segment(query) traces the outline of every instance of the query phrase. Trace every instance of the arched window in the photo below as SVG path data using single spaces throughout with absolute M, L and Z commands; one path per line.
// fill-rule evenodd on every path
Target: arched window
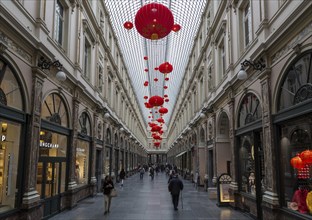
M 115 135 L 115 140 L 114 138 L 115 142 L 115 147 L 118 147 L 118 137 L 116 133 Z
M 109 128 L 108 127 L 106 134 L 106 142 L 109 144 L 111 144 L 111 133 Z
M 89 117 L 87 113 L 85 112 L 84 112 L 80 115 L 79 120 L 79 125 L 78 132 L 83 135 L 90 136 L 91 136 L 91 122 Z
M 228 137 L 229 135 L 229 120 L 227 114 L 224 112 L 222 112 L 219 119 L 219 132 L 218 132 L 220 136 Z
M 241 127 L 249 124 L 262 118 L 262 115 L 260 101 L 257 97 L 257 96 L 252 93 L 247 93 L 249 94 L 246 94 L 242 101 L 241 105 L 239 109 L 239 112 L 238 119 L 239 117 L 238 124 L 239 122 L 238 127 Z
M 47 96 L 42 105 L 41 116 L 42 118 L 47 120 L 49 121 L 65 127 L 68 127 L 68 114 L 63 100 L 58 93 L 52 93 L 48 96 Z
M 20 86 L 18 81 L 13 72 L 13 70 L 7 63 L 0 59 L 0 104 L 14 108 L 20 110 L 24 110 L 24 102 L 22 94 L 21 86 Z
M 278 109 L 280 111 L 284 109 L 308 100 L 312 100 L 312 51 L 308 51 L 310 52 L 304 54 L 293 62 L 287 70 L 281 86 L 279 98 Z
M 205 144 L 205 132 L 203 128 L 202 128 L 200 132 L 200 142 L 201 144 Z

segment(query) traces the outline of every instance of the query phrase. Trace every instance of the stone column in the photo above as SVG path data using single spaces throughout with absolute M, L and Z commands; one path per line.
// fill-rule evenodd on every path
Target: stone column
M 262 205 L 264 209 L 263 210 L 263 215 L 265 219 L 275 219 L 272 213 L 272 209 L 278 208 L 279 202 L 276 185 L 277 181 L 276 162 L 275 148 L 274 140 L 272 118 L 271 109 L 272 103 L 271 99 L 270 70 L 266 70 L 260 77 L 262 101 L 262 113 L 263 135 L 263 144 L 262 142 L 263 147 L 265 163 L 265 173 L 263 181 L 264 181 L 264 188 L 265 188 L 264 192 Z
M 240 198 L 235 197 L 235 194 L 238 190 L 238 184 L 236 178 L 237 178 L 236 161 L 236 151 L 237 146 L 235 146 L 235 138 L 234 133 L 235 125 L 235 121 L 234 114 L 235 116 L 234 109 L 234 98 L 230 97 L 230 101 L 228 102 L 229 110 L 229 136 L 230 140 L 231 156 L 231 176 L 232 180 L 230 186 L 229 193 L 232 201 L 233 199 L 234 203 L 231 203 L 232 206 L 237 207 L 239 206 L 239 202 Z
M 216 113 L 213 113 L 212 115 L 213 131 L 213 164 L 214 162 L 213 177 L 212 182 L 213 182 L 215 186 L 217 182 L 217 160 L 216 139 Z
M 95 174 L 96 164 L 96 143 L 97 129 L 98 131 L 97 126 L 98 122 L 99 114 L 95 112 L 94 115 L 94 120 L 92 136 L 91 149 L 91 159 L 92 157 L 91 166 L 91 179 L 90 184 L 94 186 L 93 189 L 93 194 L 96 194 L 96 187 L 97 179 Z
M 73 115 L 72 119 L 73 123 L 72 125 L 73 129 L 72 134 L 70 138 L 70 144 L 68 147 L 70 148 L 69 155 L 69 165 L 68 163 L 69 169 L 69 176 L 68 189 L 71 190 L 78 186 L 77 185 L 75 173 L 76 157 L 76 150 L 78 139 L 78 117 L 79 107 L 80 101 L 78 100 L 79 94 L 77 93 L 79 93 L 76 89 L 73 99 Z
M 29 209 L 34 207 L 40 205 L 40 196 L 36 190 L 37 171 L 38 159 L 39 144 L 40 140 L 41 120 L 41 114 L 42 92 L 43 84 L 46 77 L 45 73 L 41 69 L 37 68 L 33 68 L 32 71 L 33 75 L 32 82 L 32 94 L 31 99 L 32 109 L 31 113 L 27 127 L 27 143 L 30 145 L 25 149 L 27 149 L 24 167 L 25 171 L 25 175 L 24 180 L 25 180 L 24 191 L 22 202 L 22 209 Z

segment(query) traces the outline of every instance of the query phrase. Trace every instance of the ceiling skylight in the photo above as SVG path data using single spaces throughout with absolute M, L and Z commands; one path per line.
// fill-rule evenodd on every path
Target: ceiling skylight
M 170 102 L 165 102 L 164 107 L 168 108 L 168 113 L 162 117 L 168 125 L 173 110 L 189 58 L 190 53 L 193 46 L 194 40 L 206 2 L 206 0 L 161 0 L 157 1 L 143 0 L 105 0 L 105 4 L 109 12 L 110 18 L 120 46 L 128 73 L 132 82 L 144 118 L 147 122 L 152 120 L 148 118 L 151 110 L 146 108 L 144 104 L 147 101 L 142 97 L 146 96 L 150 97 L 154 95 L 162 96 L 167 93 Z M 164 5 L 170 9 L 174 17 L 174 23 L 181 25 L 181 29 L 178 33 L 172 32 L 166 37 L 158 40 L 151 40 L 143 38 L 137 31 L 135 27 L 130 30 L 126 30 L 123 25 L 127 21 L 131 21 L 134 25 L 135 15 L 140 8 L 149 3 L 159 3 Z M 165 76 L 154 68 L 165 62 L 168 62 L 173 65 L 173 71 L 167 75 L 169 81 L 164 80 Z M 153 115 L 155 119 L 159 118 L 159 114 L 154 113 L 158 110 L 153 109 Z M 149 86 L 145 88 L 144 84 L 145 80 L 149 82 Z M 164 90 L 164 85 L 168 86 L 168 89 Z M 155 78 L 159 78 L 157 82 L 154 81 Z M 146 55 L 148 60 L 143 60 Z M 148 68 L 148 72 L 143 71 Z

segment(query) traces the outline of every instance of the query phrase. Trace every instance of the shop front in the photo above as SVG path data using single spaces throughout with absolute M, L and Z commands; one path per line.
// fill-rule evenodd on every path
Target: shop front
M 281 212 L 283 215 L 283 219 L 312 219 L 312 51 L 310 50 L 300 55 L 288 66 L 279 86 L 281 88 L 277 96 L 277 113 L 274 117 L 273 121 L 277 131 L 277 149 L 279 157 L 278 165 L 280 177 L 279 192 L 280 192 Z
M 18 210 L 21 204 L 21 200 L 23 173 L 22 165 L 25 145 L 25 129 L 26 123 L 25 104 L 23 98 L 25 95 L 22 91 L 23 86 L 20 83 L 18 75 L 14 71 L 10 64 L 0 57 L 0 219 L 10 212 L 11 213 Z
M 61 195 L 67 190 L 66 185 L 68 164 L 67 166 L 69 136 L 71 132 L 68 128 L 68 114 L 62 97 L 56 93 L 52 93 L 47 96 L 42 105 L 41 118 L 41 125 L 39 149 L 39 158 L 37 168 L 37 176 L 36 189 L 43 201 L 43 216 L 47 217 L 57 213 L 61 210 Z
M 262 219 L 262 209 L 261 205 L 263 192 L 262 181 L 264 177 L 264 159 L 262 143 L 262 111 L 260 101 L 254 93 L 247 93 L 242 100 L 239 110 L 238 127 L 236 131 L 238 177 L 239 189 L 239 199 L 242 203 L 240 208 L 258 219 Z

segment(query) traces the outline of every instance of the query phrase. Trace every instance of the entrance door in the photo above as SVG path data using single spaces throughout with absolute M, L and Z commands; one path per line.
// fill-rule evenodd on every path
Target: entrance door
M 96 168 L 95 173 L 97 180 L 97 192 L 100 192 L 101 190 L 101 179 L 102 169 L 101 171 L 102 163 L 102 159 L 100 158 L 102 158 L 101 154 L 102 156 L 102 151 L 100 150 L 96 150 Z
M 60 158 L 40 158 L 38 163 L 37 182 L 37 190 L 41 196 L 44 201 L 44 218 L 55 214 L 60 211 L 60 194 L 65 191 L 66 164 L 64 158 L 58 159 Z

